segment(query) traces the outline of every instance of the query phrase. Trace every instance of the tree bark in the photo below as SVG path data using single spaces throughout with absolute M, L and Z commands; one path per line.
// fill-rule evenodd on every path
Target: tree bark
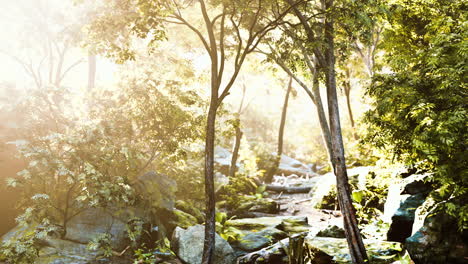
M 213 178 L 214 170 L 214 155 L 215 133 L 215 127 L 217 107 L 217 93 L 214 97 L 212 94 L 207 120 L 205 147 L 205 201 L 206 205 L 205 218 L 205 232 L 203 256 L 202 264 L 210 264 L 214 262 L 215 234 L 215 199 L 214 176 Z
M 277 172 L 281 158 L 283 150 L 284 135 L 284 131 L 286 120 L 287 111 L 289 100 L 290 93 L 292 89 L 292 77 L 290 76 L 286 93 L 283 105 L 278 136 L 278 142 L 277 151 L 273 166 L 269 169 L 265 178 L 265 181 L 268 183 L 272 182 L 274 174 Z
M 346 79 L 343 86 L 344 86 L 344 90 L 347 104 L 348 112 L 350 120 L 351 126 L 353 129 L 354 131 L 355 125 L 350 99 L 351 83 L 350 77 L 350 73 L 348 68 L 346 68 L 345 72 L 346 76 Z
M 350 195 L 350 188 L 345 163 L 344 150 L 339 117 L 339 112 L 336 87 L 335 65 L 334 44 L 334 22 L 331 16 L 327 15 L 325 19 L 325 34 L 326 50 L 325 54 L 326 68 L 326 77 L 328 104 L 330 128 L 332 139 L 332 158 L 335 162 L 332 162 L 337 181 L 337 190 L 338 198 L 344 221 L 344 227 L 351 256 L 353 263 L 361 264 L 368 263 L 368 259 L 361 235 L 358 228 L 355 212 Z M 325 0 L 324 10 L 329 11 L 333 6 L 333 0 Z
M 313 73 L 313 85 L 312 90 L 315 100 L 314 102 L 316 106 L 319 120 L 320 127 L 321 127 L 324 144 L 327 150 L 327 154 L 330 161 L 333 162 L 332 158 L 332 140 L 330 130 L 326 116 L 326 115 L 322 101 L 320 90 L 318 75 L 317 65 L 315 65 L 315 70 Z
M 240 127 L 240 121 L 238 118 L 238 124 L 236 128 L 235 144 L 234 145 L 229 172 L 229 177 L 231 177 L 231 178 L 235 176 L 237 165 L 236 165 L 238 157 L 241 141 L 243 134 L 243 133 Z

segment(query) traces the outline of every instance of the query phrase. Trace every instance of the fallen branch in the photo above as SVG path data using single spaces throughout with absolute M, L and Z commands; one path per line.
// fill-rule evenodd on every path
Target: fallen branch
M 291 202 L 290 204 L 293 203 L 291 204 L 296 204 L 305 202 L 313 200 L 313 198 L 306 198 L 308 199 L 304 199 Z
M 283 186 L 267 184 L 266 186 L 266 190 L 275 192 L 292 193 L 309 193 L 313 186 L 299 187 Z
M 289 238 L 286 238 L 270 246 L 254 252 L 245 255 L 239 258 L 237 264 L 245 264 L 266 263 L 283 263 L 282 259 L 287 256 L 283 248 L 287 248 L 289 245 Z

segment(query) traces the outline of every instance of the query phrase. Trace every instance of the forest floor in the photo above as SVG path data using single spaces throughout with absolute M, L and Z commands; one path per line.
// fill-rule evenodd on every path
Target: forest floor
M 315 208 L 318 199 L 309 193 L 279 193 L 271 192 L 267 197 L 276 201 L 280 207 L 280 211 L 277 215 L 284 216 L 303 216 L 307 217 L 310 228 L 310 232 L 314 233 L 334 225 L 339 227 L 343 227 L 342 213 L 338 210 L 328 210 Z M 314 192 L 321 192 L 328 191 L 332 180 L 329 175 L 322 175 L 309 178 L 301 178 L 294 176 L 277 176 L 276 175 L 274 185 L 290 186 L 314 186 Z M 324 192 L 320 196 L 325 194 Z

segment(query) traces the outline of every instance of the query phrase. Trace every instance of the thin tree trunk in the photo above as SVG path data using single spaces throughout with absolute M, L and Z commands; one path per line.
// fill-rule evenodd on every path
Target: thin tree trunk
M 325 147 L 326 147 L 328 157 L 331 162 L 333 162 L 332 158 L 332 140 L 330 130 L 326 116 L 320 92 L 319 81 L 318 76 L 318 72 L 316 69 L 313 73 L 313 85 L 312 90 L 315 100 L 314 102 L 316 106 L 319 120 L 319 123 L 322 131 L 322 135 Z M 315 67 L 317 68 L 317 64 Z
M 275 174 L 278 169 L 282 154 L 283 150 L 283 145 L 284 131 L 286 120 L 287 111 L 290 93 L 292 89 L 292 77 L 290 76 L 287 90 L 284 101 L 280 123 L 280 125 L 278 135 L 278 142 L 277 151 L 273 166 L 269 169 L 265 178 L 265 181 L 268 183 L 272 182 L 274 174 Z
M 240 148 L 241 141 L 243 134 L 243 133 L 240 127 L 240 116 L 243 110 L 244 103 L 246 92 L 246 88 L 245 83 L 243 83 L 242 88 L 242 96 L 238 111 L 237 112 L 237 122 L 235 140 L 234 147 L 232 153 L 231 163 L 229 173 L 229 177 L 234 177 L 237 167 L 237 161 Z
M 95 86 L 96 68 L 96 55 L 90 51 L 88 51 L 88 89 L 89 91 L 93 90 Z
M 236 171 L 237 165 L 236 165 L 238 157 L 241 141 L 243 134 L 240 127 L 240 121 L 238 118 L 238 124 L 236 128 L 235 144 L 234 145 L 231 162 L 229 173 L 229 177 L 234 177 Z
M 214 172 L 214 155 L 215 133 L 215 127 L 217 107 L 217 95 L 213 96 L 212 94 L 207 120 L 205 150 L 205 200 L 206 204 L 205 219 L 205 233 L 203 255 L 203 259 L 202 264 L 209 264 L 214 263 L 215 235 L 215 197 L 214 180 L 213 176 Z
M 347 105 L 349 117 L 350 119 L 351 126 L 354 130 L 355 127 L 355 124 L 352 111 L 350 99 L 350 94 L 349 89 L 348 91 L 346 87 L 345 89 L 346 89 L 345 93 Z M 347 85 L 349 85 L 348 83 Z
M 339 203 L 344 219 L 344 226 L 350 253 L 353 263 L 360 264 L 368 263 L 368 259 L 361 235 L 358 228 L 355 212 L 350 195 L 350 188 L 345 163 L 344 150 L 339 117 L 339 112 L 336 88 L 334 45 L 334 26 L 333 18 L 326 16 L 325 23 L 325 41 L 327 45 L 325 54 L 326 66 L 326 76 L 329 114 L 330 128 L 332 139 L 332 154 L 334 171 L 337 181 L 337 190 Z M 325 0 L 325 10 L 330 10 L 333 6 L 333 0 Z
M 350 100 L 351 82 L 350 77 L 350 73 L 348 68 L 347 67 L 345 71 L 346 77 L 346 79 L 344 83 L 344 90 L 346 98 L 347 105 L 348 111 L 349 116 L 351 125 L 354 131 L 355 124 L 353 116 L 351 104 Z

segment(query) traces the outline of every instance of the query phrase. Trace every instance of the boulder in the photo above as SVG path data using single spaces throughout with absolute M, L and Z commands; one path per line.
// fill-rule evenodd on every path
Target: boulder
M 467 263 L 468 249 L 467 240 L 468 242 L 468 232 L 462 232 L 458 230 L 458 226 L 456 220 L 444 212 L 439 212 L 435 214 L 428 214 L 424 221 L 424 225 L 411 236 L 406 239 L 406 248 L 411 258 L 415 264 L 446 264 L 444 263 L 458 264 Z
M 283 154 L 281 157 L 280 163 L 278 169 L 278 174 L 291 175 L 293 174 L 298 175 L 315 175 L 311 168 L 297 160 L 287 156 Z
M 256 232 L 252 232 L 246 235 L 240 240 L 236 244 L 237 247 L 242 250 L 248 252 L 252 252 L 268 246 L 279 240 L 283 239 L 287 237 L 287 233 L 276 228 L 272 227 L 268 227 Z
M 186 263 L 191 264 L 200 264 L 202 259 L 202 255 L 204 239 L 204 226 L 200 225 L 196 225 L 185 229 L 178 227 L 175 230 L 171 242 L 171 247 L 180 259 Z M 216 234 L 215 242 L 214 263 L 219 264 L 231 264 L 235 263 L 235 256 L 234 251 L 227 241 L 226 241 Z
M 328 227 L 324 229 L 319 231 L 317 234 L 318 237 L 325 237 L 342 238 L 346 238 L 344 229 L 335 225 L 331 226 L 328 226 Z
M 342 238 L 321 237 L 313 236 L 309 234 L 306 238 L 305 243 L 310 247 L 316 248 L 324 252 L 333 257 L 333 261 L 342 264 L 352 263 L 352 261 L 346 239 Z M 370 259 L 372 263 L 376 264 L 393 263 L 401 258 L 404 254 L 400 243 L 396 242 L 392 242 L 369 240 L 363 240 Z
M 111 236 L 111 246 L 117 250 L 121 250 L 126 247 L 128 243 L 128 239 L 126 231 L 126 225 L 132 218 L 137 217 L 143 219 L 148 219 L 149 217 L 144 211 L 131 208 L 118 210 L 114 210 L 99 208 L 89 208 L 72 218 L 67 224 L 67 228 L 65 238 L 69 240 L 85 244 L 89 243 L 97 235 L 103 233 L 109 233 Z
M 411 235 L 412 231 L 412 227 L 415 219 L 415 212 L 418 207 L 423 204 L 426 197 L 426 194 L 418 194 L 414 195 L 406 195 L 406 198 L 400 203 L 400 207 L 398 209 L 392 217 L 392 221 L 387 235 L 387 240 L 399 242 L 403 243 L 407 237 Z
M 415 212 L 417 208 L 423 204 L 431 188 L 431 184 L 426 181 L 426 179 L 430 174 L 415 174 L 405 178 L 398 184 L 393 185 L 389 187 L 389 191 L 384 208 L 384 221 L 391 222 L 389 231 L 386 238 L 390 241 L 404 242 L 406 238 L 410 236 L 412 232 L 412 227 L 415 220 Z
M 178 200 L 175 204 L 176 209 L 178 209 L 189 214 L 193 216 L 197 219 L 198 223 L 200 223 L 204 222 L 204 216 L 203 214 L 197 207 L 190 203 L 182 200 Z
M 307 217 L 299 216 L 277 216 L 275 217 L 264 217 L 252 218 L 234 219 L 226 221 L 226 225 L 232 226 L 237 228 L 241 230 L 258 230 L 269 227 L 274 227 L 281 230 L 286 231 L 285 228 L 288 228 L 300 226 L 308 227 L 308 222 Z
M 86 245 L 65 240 L 57 239 L 47 239 L 47 246 L 42 248 L 39 252 L 39 256 L 33 263 L 40 264 L 86 264 L 91 263 L 96 260 L 99 253 L 88 250 Z
M 268 198 L 258 198 L 254 196 L 243 196 L 240 203 L 239 207 L 234 209 L 233 214 L 242 217 L 244 213 L 252 212 L 256 212 L 270 214 L 274 214 L 278 213 L 280 208 L 278 204 L 275 200 Z
M 196 225 L 198 223 L 197 218 L 183 211 L 176 209 L 174 211 L 173 209 L 174 220 L 170 221 L 173 226 L 178 226 L 184 228 L 188 228 L 188 227 Z
M 415 174 L 403 179 L 402 184 L 403 188 L 401 194 L 409 194 L 411 195 L 423 193 L 428 193 L 432 190 L 432 186 L 430 181 L 427 180 L 429 174 Z
M 124 256 L 117 256 L 106 259 L 97 260 L 99 256 L 99 252 L 90 250 L 87 248 L 87 244 L 80 243 L 75 241 L 60 239 L 53 236 L 42 237 L 37 245 L 39 248 L 37 258 L 33 260 L 35 264 L 80 264 L 103 263 L 121 264 L 128 263 L 131 261 Z M 26 234 L 31 234 L 38 225 L 33 224 L 28 226 L 18 226 L 2 237 L 2 241 L 3 245 L 15 245 L 18 239 Z
M 298 234 L 282 240 L 270 246 L 242 256 L 238 260 L 238 264 L 268 264 L 272 263 L 279 264 L 298 263 L 302 263 L 303 257 L 306 254 L 308 258 L 306 263 L 323 264 L 332 264 L 334 263 L 331 256 L 319 249 L 304 242 L 306 234 Z M 289 257 L 292 257 L 291 261 Z

